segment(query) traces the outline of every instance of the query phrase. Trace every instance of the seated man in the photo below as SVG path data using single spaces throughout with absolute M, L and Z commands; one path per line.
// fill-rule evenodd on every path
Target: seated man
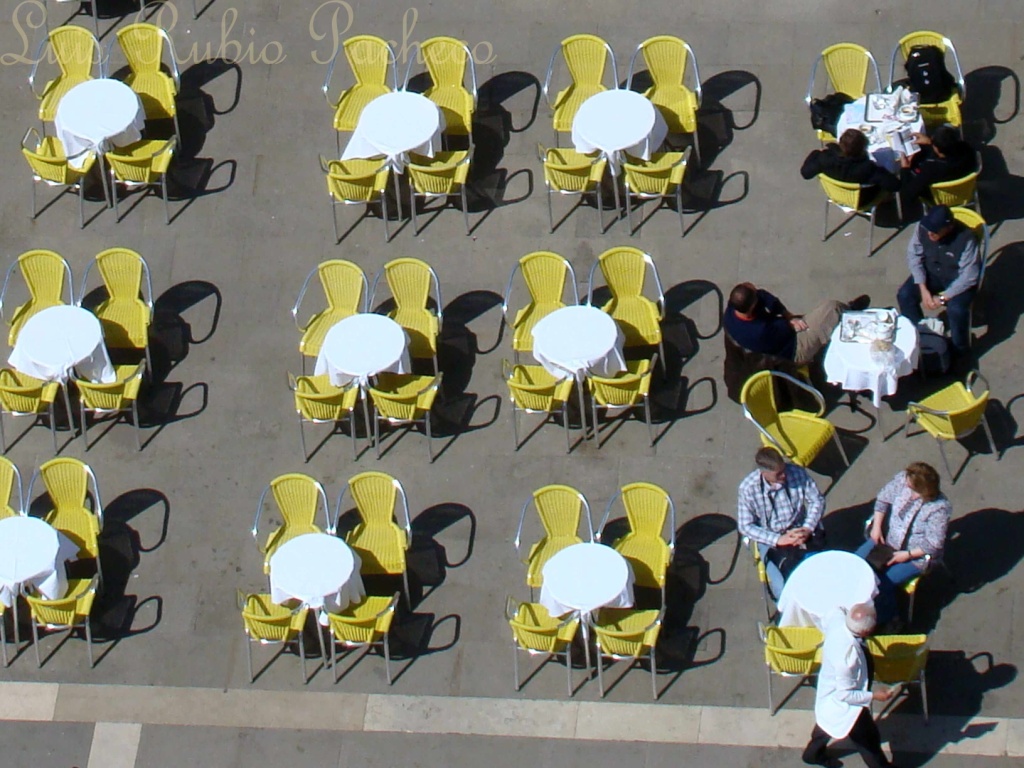
M 734 287 L 730 293 L 723 321 L 725 331 L 739 346 L 750 352 L 777 356 L 803 364 L 811 363 L 828 343 L 843 311 L 867 307 L 871 299 L 863 295 L 849 303 L 830 300 L 821 303 L 803 317 L 789 312 L 779 299 L 772 294 L 749 283 L 742 283 Z
M 929 188 L 932 184 L 960 179 L 977 170 L 977 160 L 974 150 L 960 136 L 959 130 L 950 125 L 942 125 L 935 129 L 931 137 L 921 134 L 915 134 L 915 140 L 922 150 L 909 159 L 906 155 L 900 155 L 902 191 L 905 201 L 912 202 L 921 197 L 929 198 Z
M 898 291 L 897 296 L 900 312 L 912 322 L 917 323 L 923 319 L 922 307 L 931 310 L 946 309 L 953 355 L 963 361 L 969 356 L 971 307 L 976 292 L 981 270 L 980 252 L 975 234 L 955 219 L 947 206 L 935 206 L 928 211 L 915 229 L 907 249 L 907 262 L 911 274 Z
M 812 151 L 805 160 L 800 170 L 803 179 L 811 179 L 821 174 L 837 181 L 869 185 L 883 191 L 896 191 L 900 186 L 900 180 L 893 174 L 873 162 L 867 152 L 867 137 L 857 128 L 849 128 L 840 136 L 838 144 L 830 144 L 822 149 Z
M 824 533 L 819 526 L 824 507 L 824 498 L 804 468 L 786 462 L 780 453 L 773 447 L 762 447 L 755 455 L 756 469 L 745 478 L 739 486 L 737 524 L 740 533 L 761 545 L 761 554 L 765 564 L 771 590 L 776 599 L 781 593 L 785 580 L 808 552 L 824 549 Z

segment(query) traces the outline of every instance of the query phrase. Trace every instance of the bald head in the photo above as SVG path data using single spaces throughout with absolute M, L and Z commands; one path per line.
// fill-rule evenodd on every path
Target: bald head
M 877 619 L 875 609 L 873 604 L 863 603 L 853 605 L 846 614 L 846 624 L 851 633 L 859 637 L 865 637 L 869 635 L 874 631 Z

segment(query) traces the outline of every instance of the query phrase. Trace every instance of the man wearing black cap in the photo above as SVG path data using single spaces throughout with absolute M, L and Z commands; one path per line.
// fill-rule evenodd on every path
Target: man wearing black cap
M 930 209 L 917 226 L 908 246 L 907 260 L 911 275 L 898 291 L 897 298 L 901 313 L 915 324 L 923 319 L 922 307 L 929 310 L 946 310 L 954 354 L 962 358 L 969 353 L 970 315 L 972 302 L 977 290 L 981 266 L 979 249 L 975 234 L 956 220 L 947 206 L 941 205 Z

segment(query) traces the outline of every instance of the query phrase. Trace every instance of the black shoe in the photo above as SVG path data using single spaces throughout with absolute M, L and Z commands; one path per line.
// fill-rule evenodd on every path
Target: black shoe
M 831 757 L 825 757 L 815 760 L 810 759 L 805 756 L 802 759 L 805 764 L 819 766 L 825 766 L 825 768 L 842 768 L 843 764 L 839 759 Z
M 867 309 L 871 304 L 871 299 L 869 295 L 863 294 L 847 302 L 849 309 L 855 311 L 861 311 Z

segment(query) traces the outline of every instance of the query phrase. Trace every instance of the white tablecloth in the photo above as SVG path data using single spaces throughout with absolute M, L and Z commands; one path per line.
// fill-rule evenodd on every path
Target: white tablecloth
M 625 151 L 634 156 L 649 161 L 651 153 L 661 145 L 667 134 L 668 129 L 663 117 L 650 101 L 641 94 L 629 90 L 615 89 L 596 94 L 582 103 L 573 119 L 571 138 L 576 150 L 587 155 L 600 150 L 611 165 L 613 173 L 617 173 L 617 165 L 621 158 L 620 152 Z
M 101 325 L 97 317 L 87 310 L 79 307 L 63 305 L 45 309 L 29 318 L 18 335 L 15 346 L 9 357 L 8 363 L 22 373 L 47 381 L 66 381 L 72 369 L 77 369 L 81 376 L 95 382 L 112 383 L 116 378 L 103 338 Z
M 145 118 L 142 102 L 132 89 L 120 81 L 112 79 L 95 79 L 74 86 L 58 103 L 54 124 L 56 133 L 69 157 L 89 149 L 102 153 L 113 147 L 121 147 L 140 140 Z
M 382 315 L 367 313 L 361 313 L 345 318 L 330 328 L 325 337 L 314 370 L 315 376 L 327 373 L 335 386 L 345 386 L 356 378 L 362 386 L 366 386 L 370 377 L 382 372 L 406 373 L 410 371 L 411 364 L 408 352 L 408 338 L 403 328 L 392 319 Z
M 880 354 L 872 351 L 872 344 L 840 341 L 841 324 L 834 330 L 824 358 L 824 368 L 828 382 L 839 385 L 846 391 L 857 392 L 865 390 L 871 390 L 873 403 L 878 409 L 882 398 L 894 394 L 897 390 L 899 378 L 913 372 L 917 368 L 919 353 L 918 334 L 914 324 L 901 315 L 897 322 L 897 332 L 891 352 L 891 364 L 873 358 Z
M 542 569 L 542 583 L 540 602 L 552 616 L 560 616 L 573 611 L 587 613 L 602 607 L 622 608 L 633 606 L 633 575 L 627 560 L 609 546 L 596 543 L 579 543 L 561 550 L 549 559 Z
M 0 521 L 0 602 L 9 607 L 13 606 L 15 597 L 24 584 L 33 584 L 46 599 L 55 599 L 65 596 L 67 589 L 64 562 L 75 558 L 79 549 L 72 541 L 40 519 L 18 515 Z
M 395 173 L 403 173 L 409 151 L 432 158 L 441 145 L 441 135 L 445 126 L 442 112 L 433 102 L 420 94 L 398 91 L 379 96 L 366 105 L 361 113 L 354 131 L 342 154 L 342 160 L 386 156 Z
M 270 580 L 271 599 L 280 605 L 290 599 L 296 599 L 317 610 L 323 608 L 336 612 L 362 600 L 365 592 L 359 569 L 361 564 L 357 555 L 338 537 L 322 533 L 312 533 L 299 536 L 284 543 L 270 558 Z M 327 624 L 323 616 L 321 622 Z
M 873 570 L 865 560 L 852 553 L 840 551 L 827 551 L 808 556 L 791 574 L 778 600 L 779 626 L 815 626 L 823 630 L 828 616 L 840 608 L 849 608 L 858 603 L 870 602 L 877 594 L 877 580 Z
M 623 352 L 624 336 L 612 317 L 598 308 L 586 304 L 561 308 L 541 319 L 533 328 L 533 354 L 536 360 L 553 375 L 564 378 L 570 375 L 582 376 L 588 371 L 603 376 L 613 376 L 626 368 Z
M 894 173 L 899 174 L 899 160 L 896 152 L 890 144 L 890 138 L 901 129 L 908 128 L 914 132 L 924 132 L 924 122 L 921 116 L 910 122 L 904 122 L 890 116 L 881 122 L 868 123 L 866 119 L 865 112 L 868 97 L 876 94 L 870 94 L 846 105 L 837 122 L 836 133 L 837 138 L 849 128 L 857 128 L 866 134 L 869 142 L 868 151 L 873 161 L 878 165 Z

